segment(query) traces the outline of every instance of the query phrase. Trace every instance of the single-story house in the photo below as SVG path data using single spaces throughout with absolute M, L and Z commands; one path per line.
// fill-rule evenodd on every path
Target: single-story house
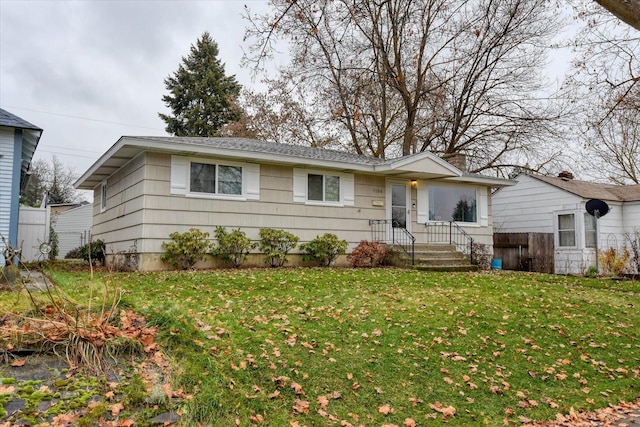
M 18 235 L 19 213 L 19 201 L 21 192 L 26 186 L 28 182 L 30 164 L 43 131 L 42 129 L 5 110 L 0 109 L 0 233 L 14 249 L 19 249 Z M 0 238 L 0 255 L 4 249 L 4 244 Z
M 556 274 L 582 274 L 590 267 L 596 265 L 596 243 L 601 251 L 612 247 L 619 250 L 626 242 L 626 233 L 633 233 L 640 229 L 640 185 L 621 186 L 588 182 L 573 179 L 572 174 L 565 172 L 556 177 L 533 174 L 521 174 L 514 178 L 516 185 L 499 189 L 492 195 L 492 202 L 495 231 L 501 233 L 554 233 L 554 270 Z M 608 213 L 596 221 L 586 210 L 587 201 L 597 199 L 606 202 L 610 209 Z
M 416 243 L 427 242 L 426 222 L 435 221 L 457 221 L 476 241 L 492 245 L 493 228 L 489 195 L 493 188 L 513 184 L 507 180 L 466 173 L 429 152 L 388 160 L 363 156 L 341 151 L 273 143 L 241 138 L 149 137 L 125 137 L 121 138 L 77 180 L 76 188 L 94 191 L 93 222 L 93 239 L 103 239 L 109 252 L 126 251 L 133 247 L 137 248 L 140 270 L 154 270 L 167 268 L 160 258 L 163 252 L 162 243 L 169 241 L 169 234 L 195 227 L 213 234 L 214 227 L 241 228 L 252 240 L 258 240 L 259 228 L 284 229 L 298 236 L 301 244 L 329 231 L 349 243 L 350 250 L 363 240 L 372 240 L 373 226 L 387 220 L 387 242 L 394 230 L 400 228 L 415 236 Z

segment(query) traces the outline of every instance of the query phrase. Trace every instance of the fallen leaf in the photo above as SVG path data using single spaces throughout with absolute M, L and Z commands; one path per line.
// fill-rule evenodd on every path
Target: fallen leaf
M 274 392 L 268 395 L 268 398 L 271 399 L 277 398 L 280 394 L 280 391 L 276 390 Z
M 15 359 L 11 364 L 12 367 L 21 367 L 25 365 L 26 363 L 26 359 Z
M 7 386 L 0 384 L 0 395 L 7 395 L 15 393 L 16 387 L 11 385 Z
M 293 381 L 292 380 L 290 387 L 295 391 L 293 392 L 297 395 L 304 395 L 305 393 L 303 390 L 301 385 Z
M 309 411 L 310 403 L 307 401 L 296 399 L 294 403 L 294 407 L 293 408 L 295 413 L 301 414 L 306 413 Z
M 429 407 L 434 410 L 441 413 L 446 420 L 447 417 L 451 417 L 455 416 L 456 410 L 453 406 L 442 407 L 442 404 L 439 402 L 437 402 L 434 404 L 429 403 Z
M 320 396 L 318 396 L 317 401 L 321 408 L 325 410 L 327 409 L 329 403 L 329 399 L 326 396 L 322 395 Z
M 406 418 L 404 421 L 404 426 L 407 427 L 416 427 L 416 422 L 414 419 L 410 418 Z
M 264 418 L 261 414 L 257 414 L 255 415 L 251 415 L 249 418 L 252 424 L 261 424 L 264 422 Z
M 389 413 L 393 413 L 394 411 L 389 404 L 385 404 L 378 407 L 378 413 L 385 415 L 388 415 Z
M 111 405 L 110 409 L 113 416 L 117 416 L 124 408 L 123 404 L 121 403 L 116 403 L 112 405 Z

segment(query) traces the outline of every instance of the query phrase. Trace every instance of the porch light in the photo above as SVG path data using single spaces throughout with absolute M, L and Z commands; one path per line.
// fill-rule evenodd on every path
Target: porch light
M 415 179 L 411 179 L 411 186 L 412 188 L 416 188 L 417 186 L 417 180 Z

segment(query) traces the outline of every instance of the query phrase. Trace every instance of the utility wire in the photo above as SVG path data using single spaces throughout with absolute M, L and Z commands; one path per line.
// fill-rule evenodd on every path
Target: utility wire
M 1 108 L 15 109 L 28 111 L 58 116 L 71 118 L 81 120 L 103 123 L 109 124 L 113 124 L 122 126 L 133 127 L 142 129 L 146 129 L 158 131 L 160 129 L 126 123 L 110 121 L 91 118 L 59 113 L 50 112 L 15 106 L 6 105 Z

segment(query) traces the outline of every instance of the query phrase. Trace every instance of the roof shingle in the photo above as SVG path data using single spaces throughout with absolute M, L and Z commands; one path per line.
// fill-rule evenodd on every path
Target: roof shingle
M 0 126 L 12 127 L 22 129 L 30 129 L 35 130 L 42 131 L 42 129 L 13 114 L 5 110 L 0 108 Z
M 628 185 L 628 186 L 604 184 L 590 182 L 564 178 L 532 174 L 529 176 L 586 199 L 598 199 L 612 201 L 640 201 L 640 185 Z

